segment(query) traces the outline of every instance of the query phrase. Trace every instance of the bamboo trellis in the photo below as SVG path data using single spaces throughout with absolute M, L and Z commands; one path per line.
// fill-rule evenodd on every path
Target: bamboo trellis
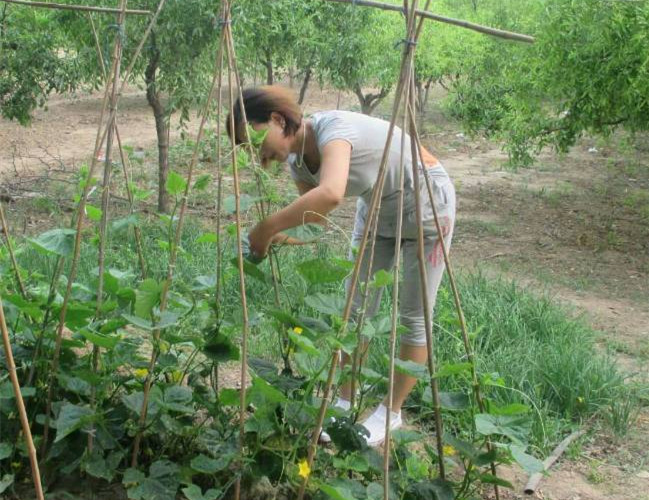
M 528 36 L 487 27 L 434 14 L 428 11 L 429 0 L 423 10 L 418 10 L 418 0 L 404 0 L 403 7 L 365 0 L 326 0 L 400 12 L 406 16 L 406 36 L 388 136 L 376 184 L 369 207 L 367 221 L 352 275 L 350 289 L 343 313 L 342 334 L 348 327 L 352 313 L 352 300 L 358 283 L 366 247 L 371 235 L 375 235 L 387 165 L 387 158 L 400 109 L 403 113 L 400 183 L 403 187 L 404 171 L 405 129 L 409 129 L 417 215 L 421 221 L 418 166 L 422 148 L 416 125 L 414 98 L 414 57 L 417 41 L 425 19 L 451 24 L 501 38 L 532 43 L 534 39 Z M 137 59 L 166 1 L 161 0 L 120 84 L 121 45 L 118 35 L 115 41 L 111 70 L 105 76 L 105 95 L 88 179 L 92 178 L 101 146 L 105 140 L 106 150 L 100 237 L 100 266 L 97 311 L 101 306 L 102 271 L 107 228 L 112 142 L 117 137 L 132 212 L 133 202 L 126 172 L 126 158 L 122 149 L 116 122 L 118 102 Z M 168 295 L 173 279 L 184 218 L 193 172 L 197 164 L 200 144 L 215 92 L 218 87 L 218 132 L 220 132 L 221 96 L 224 57 L 227 63 L 230 110 L 238 98 L 243 103 L 231 28 L 230 0 L 223 0 L 222 5 L 220 41 L 211 87 L 206 102 L 187 175 L 186 188 L 181 198 L 179 214 L 160 302 L 160 312 L 167 308 Z M 237 253 L 243 321 L 241 356 L 238 470 L 234 497 L 239 500 L 241 493 L 240 483 L 244 454 L 245 390 L 247 379 L 247 347 L 249 326 L 244 271 L 240 200 L 240 185 L 237 164 L 237 146 L 232 138 L 231 158 L 234 177 L 235 215 L 237 234 Z M 50 368 L 43 446 L 43 453 L 48 445 L 49 419 L 63 331 L 71 287 L 79 263 L 81 231 L 90 184 L 86 182 L 76 215 L 76 236 L 67 287 L 59 317 L 54 354 Z M 443 455 L 443 430 L 435 368 L 431 317 L 427 298 L 423 244 L 423 230 L 420 225 L 418 237 L 418 256 L 426 317 L 426 334 L 429 373 L 435 413 L 436 437 L 440 477 L 445 478 Z M 475 360 L 469 341 L 459 296 L 428 178 L 424 177 L 457 310 L 468 360 L 472 366 L 472 380 L 474 395 L 480 410 L 485 411 L 475 369 Z M 396 342 L 399 262 L 399 244 L 395 266 L 390 344 L 390 365 L 384 458 L 384 498 L 389 498 L 390 419 Z M 157 357 L 160 331 L 154 332 L 154 345 L 144 386 L 144 393 L 138 428 L 132 451 L 131 465 L 136 466 Z M 321 405 L 308 450 L 307 463 L 312 466 L 341 350 L 337 348 L 332 356 Z M 4 2 L 34 7 L 56 8 L 118 14 L 118 25 L 123 25 L 126 14 L 147 15 L 149 11 L 126 9 L 127 0 L 120 0 L 119 9 L 53 4 L 20 0 L 0 0 Z M 37 461 L 23 405 L 19 403 L 38 499 L 43 498 Z M 13 363 L 1 302 L 0 319 L 7 360 L 18 403 L 22 401 Z M 397 215 L 397 241 L 400 241 L 403 207 L 403 192 L 402 188 Z M 218 208 L 221 203 L 222 182 L 220 147 L 219 143 L 218 162 Z M 26 294 L 15 259 L 11 258 L 21 293 Z M 300 486 L 297 499 L 303 499 L 308 482 L 308 474 Z M 3 212 L 0 212 L 8 244 L 11 252 L 11 244 Z M 146 272 L 139 241 L 138 251 L 143 277 Z M 217 302 L 220 294 L 220 264 L 217 264 Z M 57 273 L 62 272 L 63 266 L 61 260 L 57 264 Z M 104 116 L 108 107 L 110 112 L 104 127 Z M 266 215 L 262 203 L 259 215 Z M 498 487 L 494 486 L 496 498 L 499 498 Z M 235 129 L 231 112 L 231 130 Z M 275 269 L 271 260 L 275 287 Z M 221 227 L 218 215 L 217 230 Z M 235 85 L 239 95 L 234 94 Z M 491 471 L 496 474 L 494 464 Z

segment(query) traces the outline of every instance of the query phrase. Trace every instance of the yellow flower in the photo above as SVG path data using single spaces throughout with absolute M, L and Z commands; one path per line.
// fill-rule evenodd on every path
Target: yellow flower
M 456 450 L 453 446 L 449 445 L 444 445 L 443 448 L 443 455 L 446 456 L 452 456 L 456 454 Z
M 584 402 L 584 398 L 580 396 L 576 398 L 576 400 L 578 404 L 583 404 Z
M 302 477 L 304 478 L 308 478 L 311 472 L 311 469 L 306 459 L 301 460 L 298 465 L 299 466 L 299 470 L 298 474 Z
M 145 379 L 148 374 L 148 369 L 144 368 L 140 369 L 138 369 L 134 370 L 134 373 L 137 378 L 140 378 Z
M 299 335 L 303 333 L 303 329 L 301 327 L 297 326 L 293 328 L 293 331 L 294 333 Z

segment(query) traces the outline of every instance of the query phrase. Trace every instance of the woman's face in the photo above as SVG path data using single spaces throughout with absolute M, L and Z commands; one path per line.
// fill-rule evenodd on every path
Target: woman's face
M 265 123 L 253 123 L 252 126 L 255 130 L 268 130 L 266 137 L 260 149 L 260 158 L 262 167 L 267 168 L 272 161 L 285 162 L 290 154 L 294 136 L 285 136 L 284 133 L 285 122 L 283 117 L 277 113 L 272 113 L 269 122 Z

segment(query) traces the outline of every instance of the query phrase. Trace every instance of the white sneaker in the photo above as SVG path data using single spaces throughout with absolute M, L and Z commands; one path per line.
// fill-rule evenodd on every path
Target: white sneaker
M 386 419 L 387 409 L 382 403 L 378 407 L 362 424 L 369 432 L 369 436 L 367 438 L 367 445 L 373 447 L 381 445 L 385 441 Z M 401 412 L 397 413 L 391 411 L 390 426 L 391 432 L 401 427 L 403 423 L 401 416 Z
M 333 406 L 339 409 L 346 411 L 350 409 L 351 405 L 350 401 L 342 398 L 338 398 Z M 320 436 L 319 441 L 323 443 L 331 443 L 331 437 L 326 431 L 322 430 Z M 335 422 L 335 417 L 331 417 L 331 422 Z

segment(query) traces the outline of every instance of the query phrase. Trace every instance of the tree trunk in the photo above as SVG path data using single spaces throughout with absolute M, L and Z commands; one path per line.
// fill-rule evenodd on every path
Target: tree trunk
M 158 211 L 162 213 L 167 213 L 170 208 L 170 203 L 169 196 L 166 190 L 166 183 L 169 171 L 168 153 L 169 149 L 168 136 L 168 124 L 166 119 L 164 106 L 161 101 L 161 97 L 156 86 L 156 75 L 158 68 L 160 54 L 155 42 L 155 37 L 151 34 L 151 40 L 152 46 L 147 67 L 145 71 L 146 94 L 148 103 L 152 108 L 154 115 L 156 127 L 158 146 L 158 175 L 159 179 L 158 198 Z
M 302 105 L 304 100 L 309 83 L 312 76 L 312 68 L 310 65 L 306 70 L 305 75 L 300 91 L 298 104 Z
M 268 50 L 264 50 L 265 56 L 264 65 L 266 68 L 266 81 L 267 85 L 273 85 L 274 81 L 273 74 L 272 53 Z
M 358 99 L 361 106 L 361 112 L 364 114 L 371 115 L 378 105 L 389 93 L 389 89 L 385 88 L 381 88 L 380 92 L 377 94 L 368 93 L 367 95 L 363 94 L 362 88 L 358 84 L 354 86 L 354 91 Z

